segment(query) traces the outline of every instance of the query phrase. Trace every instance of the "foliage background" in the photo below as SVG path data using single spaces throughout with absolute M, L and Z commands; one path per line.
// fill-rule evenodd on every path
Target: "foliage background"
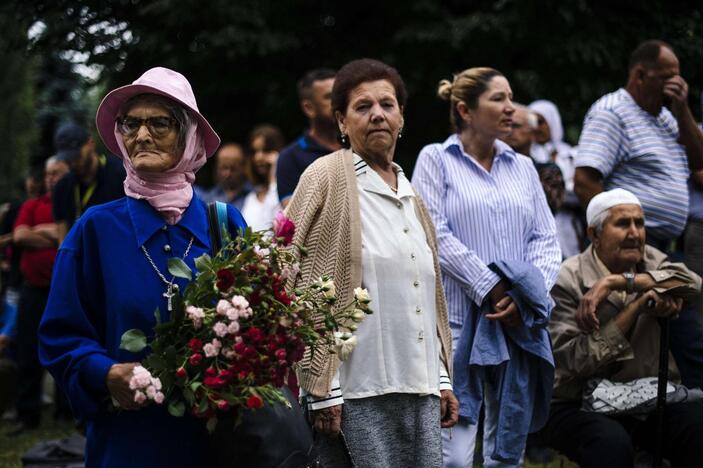
M 410 96 L 406 112 L 406 130 L 396 158 L 410 174 L 417 152 L 426 144 L 444 139 L 449 131 L 447 104 L 434 96 L 439 80 L 470 66 L 491 66 L 500 69 L 510 80 L 516 100 L 526 104 L 539 97 L 553 100 L 560 108 L 570 142 L 576 143 L 584 114 L 596 98 L 625 84 L 627 56 L 640 41 L 651 38 L 664 39 L 675 47 L 682 65 L 682 74 L 691 87 L 690 100 L 696 116 L 703 77 L 703 5 L 696 2 L 649 0 L 630 2 L 618 0 L 402 0 L 333 2 L 302 0 L 112 0 L 51 1 L 6 0 L 0 10 L 2 29 L 0 63 L 3 67 L 0 127 L 6 143 L 0 147 L 0 188 L 5 189 L 17 181 L 28 162 L 38 163 L 51 154 L 51 135 L 58 121 L 72 119 L 91 124 L 96 106 L 105 91 L 132 81 L 148 68 L 159 64 L 179 70 L 191 80 L 200 107 L 224 140 L 246 141 L 250 128 L 263 121 L 280 126 L 290 141 L 298 135 L 306 124 L 298 108 L 294 82 L 308 69 L 323 66 L 337 68 L 352 59 L 365 56 L 381 59 L 397 68 L 406 81 Z M 92 81 L 77 74 L 71 62 L 83 62 L 99 72 Z M 206 182 L 210 171 L 201 171 L 201 182 Z

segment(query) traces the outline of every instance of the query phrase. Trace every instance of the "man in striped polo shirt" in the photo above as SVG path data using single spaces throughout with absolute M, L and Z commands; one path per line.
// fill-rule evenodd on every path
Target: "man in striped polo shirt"
M 689 199 L 687 183 L 690 173 L 703 170 L 703 133 L 696 123 L 688 105 L 688 85 L 679 73 L 679 62 L 671 46 L 662 41 L 648 40 L 639 45 L 630 57 L 628 82 L 625 87 L 604 96 L 593 104 L 586 116 L 576 155 L 575 190 L 584 208 L 600 192 L 617 188 L 629 189 L 640 201 L 645 215 L 646 243 L 666 253 L 671 253 L 670 244 L 684 231 L 689 209 Z M 679 319 L 670 322 L 671 349 L 683 379 L 692 387 L 703 386 L 703 343 L 699 340 L 703 333 L 703 321 L 697 313 L 682 313 Z
M 661 41 L 651 40 L 639 45 L 630 57 L 628 82 L 625 87 L 604 96 L 593 104 L 586 116 L 576 158 L 575 190 L 584 208 L 593 196 L 605 190 L 624 188 L 635 194 L 641 202 L 645 214 L 648 243 L 666 252 L 671 240 L 677 238 L 685 227 L 689 202 L 687 183 L 690 171 L 703 169 L 703 134 L 696 124 L 687 102 L 688 86 L 679 73 L 679 62 L 671 46 Z

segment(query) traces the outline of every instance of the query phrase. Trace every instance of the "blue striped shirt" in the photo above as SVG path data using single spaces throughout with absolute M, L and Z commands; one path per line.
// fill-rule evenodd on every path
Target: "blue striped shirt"
M 499 282 L 499 277 L 486 266 L 498 260 L 518 260 L 531 263 L 542 272 L 547 290 L 554 284 L 560 267 L 561 255 L 555 229 L 554 219 L 548 207 L 542 187 L 532 161 L 527 157 L 517 154 L 506 144 L 499 140 L 495 142 L 496 155 L 489 173 L 472 157 L 465 153 L 458 135 L 454 133 L 445 142 L 426 146 L 419 154 L 412 180 L 413 184 L 427 205 L 436 227 L 440 261 L 451 323 L 462 325 L 472 302 L 480 306 L 489 292 Z
M 689 173 L 687 158 L 684 147 L 678 143 L 679 132 L 677 122 L 669 110 L 664 107 L 656 118 L 640 107 L 624 88 L 606 95 L 593 104 L 586 115 L 575 162 L 576 167 L 590 167 L 599 171 L 604 179 L 604 189 L 623 188 L 635 194 L 642 204 L 648 234 L 662 239 L 676 237 L 684 230 L 688 213 L 689 199 L 687 184 Z

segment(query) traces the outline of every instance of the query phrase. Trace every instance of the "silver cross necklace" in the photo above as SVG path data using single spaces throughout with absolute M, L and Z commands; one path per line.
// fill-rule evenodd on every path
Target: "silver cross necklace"
M 167 289 L 162 295 L 167 299 L 167 308 L 170 313 L 172 310 L 172 299 L 177 293 L 179 288 L 177 284 L 174 284 L 175 276 L 172 276 L 170 281 L 163 275 L 152 259 L 144 245 L 142 245 L 141 249 L 152 267 L 164 284 L 166 285 Z M 194 241 L 193 235 L 190 240 L 183 256 L 183 261 L 187 257 Z

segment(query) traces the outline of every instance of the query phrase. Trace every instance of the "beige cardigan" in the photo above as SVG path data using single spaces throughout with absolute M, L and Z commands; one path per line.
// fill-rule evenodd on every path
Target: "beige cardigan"
M 361 262 L 361 226 L 358 187 L 353 165 L 353 152 L 343 149 L 319 159 L 309 166 L 303 174 L 285 212 L 296 225 L 294 243 L 306 247 L 308 255 L 300 259 L 301 275 L 295 286 L 309 284 L 323 275 L 331 275 L 335 283 L 338 299 L 337 304 L 344 306 L 353 301 L 353 289 L 361 286 L 362 267 Z M 420 198 L 417 194 L 417 215 L 424 229 L 432 251 L 436 276 L 436 289 L 437 333 L 440 341 L 443 361 L 451 377 L 452 367 L 451 335 L 447 313 L 447 308 L 442 286 L 434 225 Z M 311 394 L 318 397 L 326 396 L 330 391 L 332 380 L 340 364 L 339 358 L 319 348 L 312 357 L 309 349 L 298 368 L 300 386 Z

